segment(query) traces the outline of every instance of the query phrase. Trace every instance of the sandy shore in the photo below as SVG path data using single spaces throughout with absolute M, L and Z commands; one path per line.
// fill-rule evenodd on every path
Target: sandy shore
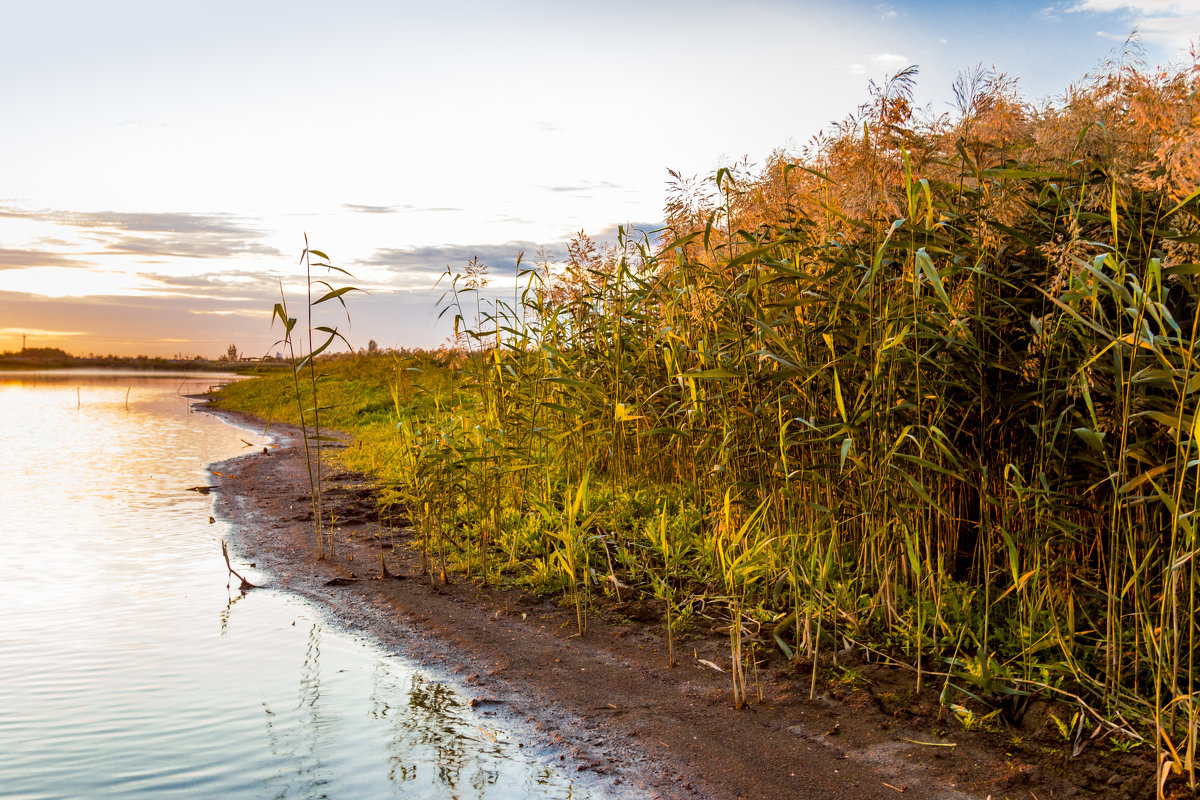
M 748 709 L 733 711 L 727 637 L 706 627 L 675 646 L 680 665 L 668 668 L 665 635 L 653 605 L 627 596 L 609 601 L 591 618 L 586 638 L 575 636 L 574 609 L 512 589 L 483 588 L 458 577 L 445 586 L 422 574 L 408 532 L 383 537 L 383 559 L 395 579 L 380 579 L 380 530 L 370 487 L 354 475 L 333 474 L 326 494 L 339 520 L 336 557 L 317 561 L 303 459 L 293 431 L 272 425 L 279 446 L 214 465 L 218 512 L 236 523 L 231 545 L 235 567 L 257 582 L 303 595 L 327 607 L 341 623 L 416 661 L 460 688 L 477 708 L 520 741 L 608 796 L 638 798 L 803 798 L 807 800 L 869 800 L 901 796 L 942 800 L 982 798 L 1143 797 L 1147 785 L 1137 770 L 1101 770 L 1098 757 L 1061 764 L 1038 756 L 1045 725 L 1021 733 L 968 731 L 932 698 L 911 696 L 912 679 L 896 666 L 864 664 L 848 652 L 843 658 L 849 680 L 820 682 L 810 700 L 810 669 L 793 670 L 777 652 L 764 651 Z M 213 412 L 250 427 L 254 423 L 225 412 Z

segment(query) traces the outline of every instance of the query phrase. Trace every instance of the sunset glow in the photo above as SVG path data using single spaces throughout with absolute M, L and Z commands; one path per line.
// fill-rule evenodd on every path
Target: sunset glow
M 868 86 L 911 64 L 920 65 L 919 98 L 934 115 L 949 111 L 955 74 L 983 62 L 1017 79 L 1029 99 L 1050 98 L 1121 50 L 1135 26 L 1142 34 L 1132 50 L 1151 65 L 1181 59 L 1200 22 L 1196 0 L 1082 0 L 1057 3 L 844 2 L 676 3 L 452 3 L 236 4 L 220 1 L 198 8 L 146 2 L 26 4 L 8 11 L 8 45 L 0 64 L 13 79 L 2 90 L 8 123 L 0 129 L 0 146 L 8 156 L 0 198 L 0 351 L 38 346 L 129 355 L 219 354 L 232 342 L 243 352 L 263 353 L 279 335 L 268 326 L 281 281 L 295 288 L 305 234 L 370 293 L 355 297 L 347 337 L 354 346 L 438 346 L 450 333 L 437 319 L 437 276 L 478 256 L 508 293 L 517 254 L 543 248 L 558 258 L 575 231 L 610 239 L 622 225 L 651 231 L 660 220 L 668 169 L 702 177 L 741 157 L 758 164 L 776 148 L 798 148 L 866 100 Z M 745 44 L 767 34 L 771 46 Z

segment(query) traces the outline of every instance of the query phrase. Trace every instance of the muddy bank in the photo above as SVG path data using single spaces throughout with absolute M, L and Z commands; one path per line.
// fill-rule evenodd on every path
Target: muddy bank
M 455 576 L 447 586 L 422 573 L 409 530 L 382 531 L 370 487 L 351 474 L 331 475 L 326 499 L 337 519 L 336 555 L 317 561 L 303 457 L 291 431 L 274 426 L 280 445 L 214 466 L 219 512 L 234 521 L 234 566 L 256 582 L 298 593 L 326 605 L 341 622 L 426 666 L 461 687 L 477 709 L 511 731 L 524 746 L 539 749 L 570 772 L 616 796 L 643 798 L 800 798 L 814 800 L 894 798 L 899 795 L 946 800 L 973 798 L 1154 797 L 1152 770 L 1144 758 L 1087 747 L 1074 758 L 1048 714 L 1031 708 L 1019 727 L 970 730 L 937 702 L 936 692 L 915 695 L 912 676 L 899 667 L 865 662 L 852 651 L 839 654 L 837 667 L 819 671 L 815 694 L 810 700 L 811 667 L 792 668 L 778 653 L 765 648 L 752 678 L 750 707 L 737 712 L 732 709 L 728 641 L 716 625 L 702 624 L 676 647 L 678 666 L 668 668 L 666 638 L 658 608 L 625 592 L 620 602 L 610 597 L 591 616 L 586 638 L 575 636 L 574 609 L 515 589 L 484 588 Z M 381 553 L 388 573 L 398 577 L 381 579 Z M 254 424 L 226 412 L 214 412 L 245 424 Z

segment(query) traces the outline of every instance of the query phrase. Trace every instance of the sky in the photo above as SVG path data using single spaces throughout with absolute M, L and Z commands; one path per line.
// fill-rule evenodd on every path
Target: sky
M 449 317 L 439 319 L 442 272 L 463 271 L 473 256 L 490 266 L 494 285 L 513 285 L 516 254 L 565 256 L 566 242 L 580 229 L 597 239 L 613 238 L 620 225 L 652 230 L 661 218 L 669 169 L 702 177 L 742 157 L 759 164 L 776 148 L 801 146 L 867 101 L 867 84 L 918 64 L 918 101 L 936 113 L 950 111 L 955 75 L 980 64 L 1014 77 L 1029 100 L 1052 100 L 1119 50 L 1136 27 L 1149 66 L 1184 61 L 1191 40 L 1200 40 L 1200 0 L 1003 0 L 988 2 L 840 0 L 467 2 L 210 0 L 206 3 L 50 0 L 0 0 L 6 33 L 0 69 L 0 351 L 53 346 L 78 354 L 217 357 L 233 343 L 244 356 L 274 353 L 282 330 L 270 318 L 282 292 L 293 314 L 304 307 L 302 255 L 307 240 L 355 277 L 331 281 L 365 290 L 346 295 L 349 317 L 333 304 L 322 305 L 318 324 L 336 325 L 352 347 L 437 347 L 450 337 Z

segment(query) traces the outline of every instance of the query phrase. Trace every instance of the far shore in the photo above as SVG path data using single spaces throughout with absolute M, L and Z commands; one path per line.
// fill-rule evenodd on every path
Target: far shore
M 157 371 L 222 371 L 254 374 L 287 366 L 285 362 L 262 358 L 210 359 L 200 357 L 184 358 L 174 358 L 139 356 L 75 356 L 54 348 L 34 348 L 20 351 L 0 353 L 0 371 L 33 370 L 57 370 L 82 368 Z

